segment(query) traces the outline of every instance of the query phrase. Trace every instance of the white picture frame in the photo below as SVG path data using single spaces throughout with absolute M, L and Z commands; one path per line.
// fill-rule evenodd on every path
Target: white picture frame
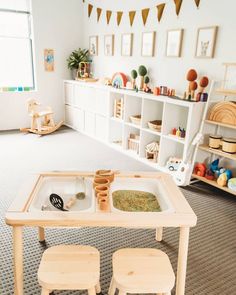
M 216 26 L 212 26 L 210 27 L 203 27 L 198 29 L 197 36 L 196 46 L 195 53 L 195 57 L 200 58 L 213 58 L 214 56 L 216 39 L 218 27 Z
M 168 30 L 167 32 L 166 51 L 166 56 L 169 57 L 181 57 L 182 44 L 183 38 L 183 34 L 184 30 L 182 29 L 175 29 L 171 30 Z
M 133 42 L 133 34 L 131 33 L 126 33 L 121 35 L 121 55 L 124 56 L 132 56 Z
M 90 55 L 95 56 L 99 55 L 98 54 L 98 36 L 90 36 L 89 39 L 89 51 Z
M 110 35 L 105 35 L 104 38 L 104 55 L 107 56 L 113 56 L 114 54 L 114 34 Z
M 155 40 L 156 32 L 152 31 L 153 32 L 143 32 L 142 35 L 141 55 L 145 57 L 152 57 L 154 56 L 155 46 Z

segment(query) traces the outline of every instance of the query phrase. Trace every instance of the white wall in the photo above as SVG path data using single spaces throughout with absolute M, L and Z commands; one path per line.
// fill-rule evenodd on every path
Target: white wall
M 167 2 L 161 22 L 158 24 L 155 7 L 159 1 L 153 0 L 144 0 L 140 1 L 132 0 L 127 1 L 115 0 L 111 1 L 107 0 L 90 0 L 95 6 L 116 11 L 121 10 L 126 12 L 119 27 L 116 24 L 116 18 L 113 14 L 109 25 L 106 24 L 105 13 L 102 15 L 99 24 L 96 20 L 96 11 L 94 10 L 90 19 L 87 16 L 87 4 L 84 8 L 84 46 L 88 46 L 88 35 L 99 35 L 99 56 L 94 58 L 94 71 L 97 77 L 102 77 L 106 76 L 111 77 L 114 72 L 122 71 L 129 75 L 131 70 L 143 64 L 148 67 L 152 84 L 161 85 L 166 85 L 176 89 L 177 93 L 185 90 L 187 84 L 185 77 L 188 69 L 194 68 L 198 71 L 199 75 L 208 75 L 210 79 L 223 79 L 223 71 L 222 62 L 236 62 L 236 33 L 235 35 L 236 21 L 235 15 L 236 7 L 236 0 L 221 1 L 211 0 L 202 0 L 199 9 L 196 8 L 194 0 L 183 0 L 182 8 L 178 18 L 175 13 L 174 0 L 160 1 L 158 3 Z M 219 28 L 214 59 L 198 59 L 194 57 L 195 51 L 197 32 L 197 28 L 201 27 L 218 25 Z M 182 58 L 169 58 L 165 57 L 166 36 L 167 29 L 184 28 L 184 34 L 182 52 Z M 155 56 L 151 58 L 141 57 L 141 36 L 143 31 L 157 31 Z M 122 57 L 120 53 L 121 51 L 121 33 L 126 33 L 129 32 L 134 33 L 134 48 L 132 57 Z M 128 10 L 138 10 L 147 7 L 154 7 L 150 12 L 146 26 L 144 28 L 139 10 L 137 13 L 132 29 L 129 24 Z M 115 34 L 115 57 L 104 57 L 104 41 L 103 34 Z
M 32 0 L 32 6 L 34 30 L 36 75 L 37 92 L 13 93 L 0 93 L 0 130 L 12 129 L 29 126 L 29 118 L 26 109 L 26 102 L 28 98 L 35 98 L 40 101 L 43 105 L 51 105 L 55 113 L 56 121 L 62 120 L 64 114 L 63 105 L 62 80 L 66 78 L 70 78 L 70 73 L 67 69 L 66 59 L 71 51 L 81 46 L 82 34 L 82 1 L 76 0 Z M 44 67 L 44 59 L 43 52 L 45 48 L 52 48 L 55 52 L 55 72 L 45 72 Z

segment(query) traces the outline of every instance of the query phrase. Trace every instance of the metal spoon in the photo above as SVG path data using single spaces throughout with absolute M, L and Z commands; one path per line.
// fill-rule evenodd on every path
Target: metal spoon
M 55 208 L 60 210 L 63 211 L 69 211 L 66 209 L 64 209 L 64 202 L 62 198 L 58 195 L 54 193 L 52 193 L 49 198 L 49 199 L 51 203 Z

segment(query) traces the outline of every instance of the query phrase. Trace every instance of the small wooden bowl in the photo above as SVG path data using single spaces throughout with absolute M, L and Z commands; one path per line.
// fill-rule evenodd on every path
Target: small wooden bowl
M 107 178 L 101 177 L 95 177 L 93 183 L 93 188 L 94 188 L 99 185 L 103 185 L 110 186 L 110 182 Z
M 110 182 L 110 183 L 114 181 L 114 172 L 111 170 L 97 170 L 95 173 L 95 177 L 98 178 L 105 178 L 109 180 Z
M 100 210 L 102 211 L 106 211 L 108 208 L 108 197 L 99 197 L 98 201 L 99 207 Z
M 99 205 L 99 201 L 102 199 L 106 199 L 108 202 L 108 193 L 106 193 L 100 192 L 102 193 L 98 193 L 97 196 L 97 201 Z
M 108 194 L 109 190 L 109 186 L 105 185 L 99 185 L 95 187 L 95 195 L 97 198 L 98 193 L 104 193 Z

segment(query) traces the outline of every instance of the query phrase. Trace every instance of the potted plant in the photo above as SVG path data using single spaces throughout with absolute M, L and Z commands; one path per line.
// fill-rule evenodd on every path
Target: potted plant
M 74 77 L 77 76 L 77 70 L 78 72 L 80 62 L 91 62 L 89 55 L 89 50 L 85 49 L 83 49 L 79 48 L 78 50 L 74 50 L 69 56 L 67 60 L 67 62 L 68 68 L 74 72 Z

